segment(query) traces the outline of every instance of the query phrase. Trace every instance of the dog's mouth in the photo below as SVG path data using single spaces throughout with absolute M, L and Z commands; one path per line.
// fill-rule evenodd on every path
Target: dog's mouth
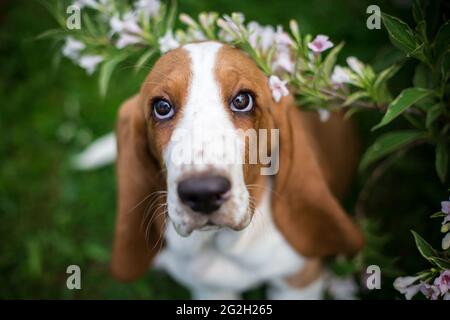
M 219 212 L 210 216 L 204 216 L 194 212 L 183 212 L 182 215 L 184 219 L 180 221 L 177 219 L 171 219 L 169 213 L 169 218 L 178 234 L 184 237 L 188 236 L 195 231 L 201 231 L 199 232 L 227 229 L 237 231 L 243 230 L 250 224 L 252 217 L 250 210 L 246 210 L 246 214 L 238 221 L 235 221 L 234 217 L 231 217 Z

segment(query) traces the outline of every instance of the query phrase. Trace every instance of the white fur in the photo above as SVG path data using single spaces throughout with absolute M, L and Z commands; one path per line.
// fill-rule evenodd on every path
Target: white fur
M 257 209 L 250 225 L 242 231 L 235 231 L 227 229 L 204 231 L 195 231 L 188 237 L 181 237 L 174 229 L 172 225 L 168 225 L 165 236 L 166 240 L 166 245 L 155 261 L 155 266 L 164 269 L 178 281 L 188 287 L 193 294 L 194 298 L 223 299 L 239 298 L 241 293 L 265 282 L 269 284 L 268 297 L 272 299 L 317 299 L 321 298 L 323 283 L 322 278 L 303 289 L 292 288 L 284 282 L 283 278 L 296 272 L 304 265 L 305 261 L 287 242 L 273 223 L 271 212 L 271 190 L 269 185 L 265 191 L 260 205 Z
M 204 227 L 208 222 L 220 226 L 227 226 L 233 228 L 242 228 L 250 222 L 250 216 L 248 208 L 249 195 L 244 183 L 243 170 L 242 164 L 244 155 L 243 143 L 236 131 L 228 113 L 220 95 L 220 89 L 214 74 L 217 53 L 222 45 L 215 42 L 206 42 L 197 44 L 189 44 L 184 47 L 191 59 L 191 80 L 185 106 L 181 109 L 182 113 L 164 153 L 164 158 L 167 169 L 168 201 L 168 214 L 177 231 L 181 234 L 188 235 L 195 229 Z M 181 179 L 200 173 L 215 173 L 227 176 L 232 185 L 230 197 L 217 211 L 210 215 L 205 215 L 194 212 L 180 202 L 177 192 L 178 183 Z M 235 155 L 230 159 L 230 155 Z

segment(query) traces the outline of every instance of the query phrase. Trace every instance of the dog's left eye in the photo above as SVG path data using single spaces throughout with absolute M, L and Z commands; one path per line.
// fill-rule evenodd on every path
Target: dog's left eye
M 245 112 L 250 111 L 253 107 L 253 98 L 250 93 L 243 92 L 239 92 L 233 99 L 230 106 L 233 111 L 238 112 Z
M 162 120 L 171 118 L 174 114 L 174 109 L 170 103 L 166 100 L 162 99 L 159 99 L 153 102 L 153 112 L 156 118 Z

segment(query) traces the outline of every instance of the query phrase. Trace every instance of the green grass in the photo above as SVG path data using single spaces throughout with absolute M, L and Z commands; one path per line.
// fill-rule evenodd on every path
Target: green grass
M 122 68 L 114 73 L 108 93 L 104 100 L 100 97 L 96 76 L 90 77 L 69 61 L 55 59 L 56 45 L 50 41 L 36 41 L 33 37 L 55 25 L 50 16 L 37 1 L 11 1 L 0 20 L 0 133 L 0 298 L 129 298 L 144 299 L 189 298 L 188 292 L 162 272 L 151 271 L 141 280 L 128 284 L 118 283 L 107 273 L 115 215 L 115 174 L 112 166 L 91 172 L 77 172 L 70 169 L 70 157 L 78 152 L 94 138 L 111 131 L 114 127 L 117 109 L 123 101 L 137 91 L 145 73 L 134 75 L 131 68 Z M 288 25 L 289 18 L 295 18 L 304 32 L 329 34 L 334 41 L 346 40 L 346 44 L 341 59 L 347 55 L 355 55 L 380 67 L 387 65 L 395 54 L 383 30 L 371 31 L 365 28 L 365 7 L 374 1 L 337 1 L 333 0 L 305 1 L 265 1 L 190 0 L 180 2 L 180 11 L 196 14 L 204 10 L 216 10 L 221 12 L 242 11 L 247 17 L 265 23 Z M 367 206 L 367 215 L 375 221 L 381 221 L 382 232 L 391 237 L 382 254 L 398 257 L 418 256 L 414 259 L 402 259 L 396 265 L 397 270 L 416 272 L 422 263 L 409 234 L 409 228 L 414 228 L 423 235 L 438 241 L 438 227 L 426 220 L 429 214 L 437 211 L 439 200 L 445 196 L 445 192 L 438 182 L 432 167 L 433 159 L 427 147 L 423 147 L 395 166 L 378 183 Z M 67 265 L 78 264 L 82 270 L 82 291 L 68 291 L 65 286 Z M 358 117 L 364 147 L 373 139 L 368 129 L 380 119 L 380 114 L 368 113 Z M 389 289 L 366 295 L 373 298 L 392 298 L 396 294 L 390 289 L 391 277 L 383 278 L 383 285 Z M 408 66 L 395 80 L 394 91 L 409 83 L 413 66 Z M 378 1 L 383 8 L 406 19 L 410 18 L 408 9 L 394 8 L 390 3 Z M 355 184 L 354 190 L 347 202 L 352 212 L 356 197 L 366 178 L 362 176 Z M 251 292 L 247 297 L 261 297 L 261 291 Z

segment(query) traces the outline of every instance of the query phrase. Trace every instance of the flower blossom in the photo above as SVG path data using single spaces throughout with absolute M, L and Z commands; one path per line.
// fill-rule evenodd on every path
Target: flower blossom
M 176 38 L 174 36 L 172 30 L 167 30 L 167 31 L 164 36 L 159 39 L 158 41 L 160 48 L 161 53 L 165 53 L 170 50 L 178 48 L 180 44 Z
M 97 55 L 83 55 L 78 62 L 81 67 L 86 70 L 86 71 L 89 75 L 93 74 L 98 64 L 104 60 L 103 56 Z
M 441 211 L 446 214 L 449 215 L 450 215 L 450 201 L 442 201 L 441 204 Z
M 413 277 L 409 276 L 405 277 L 400 277 L 396 278 L 393 284 L 394 288 L 400 292 L 400 293 L 405 295 L 406 300 L 411 300 L 420 290 L 422 286 L 422 283 L 417 284 L 413 284 L 420 279 L 420 276 Z
M 445 215 L 445 216 L 442 222 L 441 232 L 445 233 L 449 231 L 450 225 L 450 201 L 442 201 L 441 204 L 441 210 Z M 442 240 L 442 245 L 441 245 L 444 250 L 446 250 L 450 248 L 450 232 L 449 234 L 448 232 Z
M 450 290 L 450 270 L 445 270 L 434 280 L 434 284 L 439 290 L 441 295 L 443 295 L 447 294 Z
M 143 41 L 141 37 L 133 35 L 126 33 L 122 33 L 116 43 L 116 47 L 119 49 L 121 49 L 127 46 L 137 44 L 142 42 Z
M 320 121 L 323 123 L 328 121 L 331 115 L 331 113 L 330 111 L 326 109 L 321 108 L 317 110 L 318 112 Z
M 446 214 L 443 219 L 442 224 L 443 225 L 448 224 L 446 223 L 450 222 L 450 208 L 446 207 L 449 206 L 450 206 L 450 201 L 445 201 L 441 203 L 442 205 L 442 207 L 441 211 Z
M 350 72 L 349 72 L 344 68 L 338 65 L 336 65 L 333 70 L 333 72 L 331 76 L 331 82 L 336 85 L 340 85 L 344 83 L 351 83 Z
M 293 42 L 288 33 L 283 30 L 282 26 L 277 26 L 277 29 L 274 36 L 277 46 L 280 46 L 284 48 L 289 48 L 292 44 L 293 46 Z
M 334 46 L 334 45 L 330 40 L 329 42 L 329 37 L 324 35 L 317 35 L 315 39 L 307 45 L 313 52 L 317 54 L 327 50 L 328 49 Z
M 111 36 L 115 34 L 115 33 L 119 34 L 119 38 L 116 43 L 116 47 L 120 49 L 125 47 L 131 45 L 144 42 L 141 36 L 142 32 L 141 28 L 138 24 L 138 17 L 135 12 L 129 12 L 125 13 L 122 19 L 119 18 L 118 15 L 114 15 L 110 20 Z
M 259 49 L 263 52 L 267 52 L 271 48 L 274 43 L 276 38 L 276 34 L 275 29 L 271 26 L 263 26 L 256 22 L 253 21 L 248 24 L 247 28 L 249 32 L 249 36 L 248 40 L 254 49 Z
M 350 68 L 360 76 L 363 76 L 364 64 L 355 57 L 351 56 L 346 59 L 346 61 Z
M 217 14 L 209 12 L 203 12 L 199 14 L 199 19 L 200 23 L 204 29 L 209 29 L 215 21 L 217 18 Z
M 272 65 L 272 69 L 275 71 L 279 70 L 284 71 L 291 73 L 293 73 L 295 68 L 295 63 L 291 57 L 291 55 L 289 51 L 279 51 L 276 56 L 274 60 Z
M 345 278 L 332 277 L 329 279 L 328 286 L 328 290 L 334 299 L 339 300 L 356 300 L 356 295 L 358 291 L 358 286 L 353 277 L 349 276 Z
M 62 49 L 62 54 L 67 57 L 73 60 L 77 59 L 79 56 L 81 51 L 86 47 L 84 43 L 68 35 L 65 39 L 65 43 Z
M 159 0 L 138 0 L 135 4 L 136 12 L 137 10 L 138 15 L 142 12 L 144 16 L 144 17 L 147 21 L 150 17 L 156 17 L 158 14 L 160 10 L 161 4 Z
M 73 4 L 81 9 L 85 7 L 93 8 L 94 9 L 98 9 L 99 5 L 96 0 L 77 0 L 73 2 Z
M 138 24 L 138 17 L 135 13 L 130 11 L 124 14 L 123 19 L 120 19 L 117 14 L 113 16 L 110 21 L 111 34 L 118 33 L 124 33 L 122 32 L 137 34 L 141 33 L 142 31 Z
M 244 28 L 243 23 L 245 19 L 244 15 L 241 13 L 233 13 L 231 17 L 228 15 L 223 15 L 223 19 L 221 18 L 217 19 L 217 24 L 222 30 L 219 31 L 219 35 L 227 42 L 233 41 L 242 36 L 242 32 L 241 32 Z
M 420 292 L 428 299 L 433 300 L 437 300 L 440 294 L 439 288 L 437 286 L 428 284 L 429 283 L 421 283 Z
M 282 81 L 278 76 L 272 75 L 271 75 L 269 79 L 269 86 L 271 90 L 273 98 L 274 98 L 275 102 L 279 102 L 283 96 L 288 96 L 289 92 L 286 85 L 288 81 Z

